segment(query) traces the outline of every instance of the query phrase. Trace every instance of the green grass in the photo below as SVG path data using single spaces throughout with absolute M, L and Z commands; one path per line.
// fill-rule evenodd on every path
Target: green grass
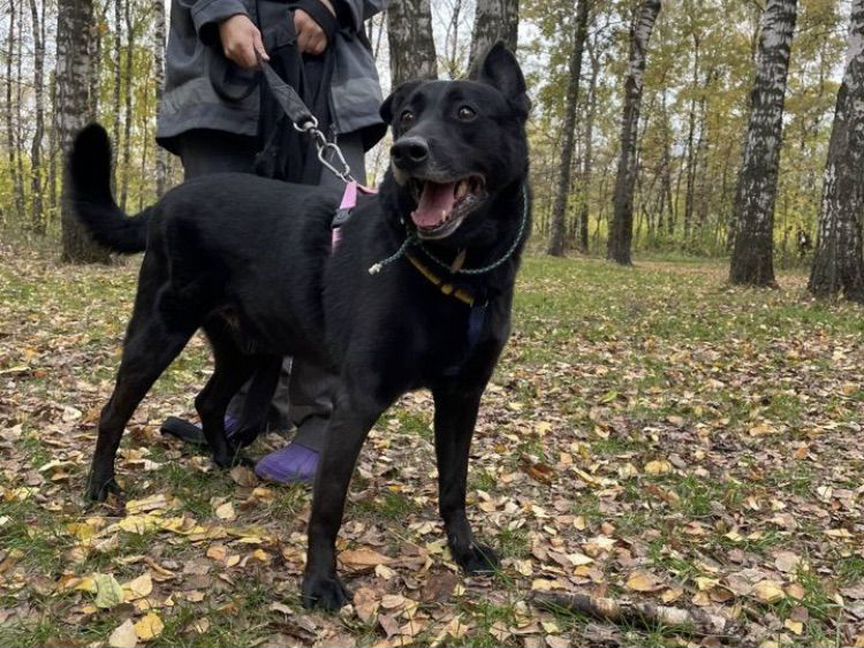
M 855 620 L 835 604 L 833 592 L 864 580 L 859 533 L 849 540 L 826 537 L 825 529 L 847 523 L 843 508 L 824 519 L 812 515 L 812 505 L 828 510 L 819 487 L 858 489 L 863 465 L 851 423 L 860 423 L 864 375 L 859 351 L 864 311 L 855 305 L 815 303 L 806 296 L 802 271 L 780 273 L 780 291 L 737 290 L 725 286 L 725 264 L 678 258 L 639 260 L 634 268 L 621 268 L 596 260 L 529 257 L 519 278 L 512 338 L 485 399 L 472 452 L 468 495 L 480 489 L 501 502 L 494 513 L 468 512 L 479 537 L 497 548 L 504 559 L 532 561 L 533 577 L 523 577 L 507 566 L 492 578 L 460 581 L 465 590 L 445 603 L 419 606 L 420 614 L 460 613 L 472 628 L 459 645 L 496 646 L 492 625 L 511 626 L 537 614 L 528 601 L 532 578 L 561 575 L 561 565 L 536 558 L 535 546 L 564 554 L 582 553 L 594 537 L 609 536 L 616 545 L 592 563 L 607 594 L 657 602 L 657 597 L 630 592 L 625 586 L 630 571 L 647 567 L 665 582 L 687 589 L 677 605 L 690 606 L 694 577 L 709 575 L 706 560 L 719 564 L 719 578 L 750 568 L 770 569 L 776 549 L 807 553 L 812 569 L 783 577 L 804 587 L 803 606 L 811 616 L 803 637 L 767 633 L 781 644 L 853 643 Z M 159 592 L 182 591 L 185 564 L 203 559 L 210 543 L 164 532 L 120 533 L 120 547 L 73 564 L 65 557 L 75 543 L 66 526 L 91 514 L 115 521 L 116 511 L 99 507 L 85 512 L 78 498 L 87 468 L 92 428 L 62 419 L 65 405 L 87 412 L 104 404 L 110 390 L 133 294 L 137 261 L 121 267 L 65 269 L 37 256 L 0 261 L 0 370 L 26 365 L 26 374 L 0 377 L 1 429 L 21 424 L 0 492 L 0 549 L 21 551 L 16 569 L 30 578 L 112 572 L 121 581 L 141 574 L 143 562 L 124 563 L 137 555 L 169 565 L 179 575 Z M 177 508 L 166 513 L 225 528 L 260 527 L 275 540 L 260 545 L 274 561 L 227 568 L 213 563 L 214 586 L 200 605 L 178 597 L 174 607 L 159 610 L 166 627 L 154 646 L 257 645 L 292 629 L 303 618 L 296 587 L 305 547 L 303 528 L 311 497 L 305 488 L 268 487 L 273 498 L 243 505 L 250 492 L 199 456 L 159 437 L 151 422 L 189 410 L 211 367 L 207 347 L 197 339 L 158 383 L 134 420 L 137 431 L 122 442 L 127 449 L 146 447 L 161 469 L 146 471 L 117 464 L 130 499 L 161 493 L 177 498 Z M 408 398 L 382 418 L 361 460 L 346 513 L 339 549 L 367 547 L 398 559 L 410 546 L 428 549 L 443 539 L 427 528 L 437 509 L 431 409 Z M 19 589 L 0 589 L 0 607 L 6 610 L 24 602 L 38 613 L 0 626 L 0 645 L 102 644 L 131 610 L 127 608 L 90 615 L 81 625 L 68 621 L 71 610 L 93 598 L 75 591 L 47 597 L 25 580 Z M 391 580 L 368 572 L 352 576 L 349 585 L 418 599 L 429 574 L 449 568 L 441 551 L 430 553 L 431 571 L 394 565 Z M 13 502 L 4 489 L 22 486 L 29 472 L 54 459 L 69 456 L 74 462 L 68 482 L 44 482 L 39 497 Z M 637 646 L 673 646 L 697 641 L 686 629 L 614 627 L 614 642 Z M 316 633 L 347 634 L 361 647 L 384 639 L 378 623 L 315 614 Z M 796 603 L 788 600 L 763 608 L 750 597 L 719 606 L 728 613 L 734 604 L 786 618 Z M 578 616 L 555 614 L 562 635 L 578 644 L 589 621 Z M 224 498 L 234 503 L 237 521 L 216 520 L 211 499 Z M 675 469 L 663 475 L 645 475 L 645 464 L 675 455 Z M 259 545 L 243 546 L 233 535 L 217 541 L 245 559 Z M 436 616 L 417 642 L 429 644 L 441 630 Z M 541 483 L 530 472 L 532 462 L 544 463 L 550 477 Z M 191 623 L 207 616 L 212 624 L 202 635 L 189 630 Z M 778 432 L 760 437 L 749 430 L 768 421 Z M 275 601 L 293 607 L 292 618 L 268 610 Z M 789 514 L 798 526 L 790 531 L 772 518 Z M 836 349 L 848 356 L 841 376 L 837 370 Z M 598 583 L 573 582 L 574 590 L 592 591 Z M 810 454 L 804 460 L 791 455 L 803 443 Z M 560 523 L 563 517 L 584 519 L 585 526 Z M 545 516 L 533 516 L 531 504 L 544 508 Z M 732 527 L 742 536 L 736 541 L 725 536 Z M 697 522 L 705 535 L 688 535 Z M 841 394 L 838 382 L 854 385 Z

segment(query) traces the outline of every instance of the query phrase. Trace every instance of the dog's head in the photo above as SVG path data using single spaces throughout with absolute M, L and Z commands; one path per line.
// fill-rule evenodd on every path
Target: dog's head
M 381 109 L 381 116 L 392 125 L 394 141 L 391 151 L 391 177 L 398 187 L 400 211 L 408 213 L 420 239 L 440 241 L 458 237 L 460 244 L 470 242 L 480 231 L 489 229 L 483 221 L 497 217 L 490 208 L 502 191 L 526 177 L 528 165 L 528 152 L 525 124 L 530 106 L 523 75 L 516 59 L 502 43 L 492 47 L 466 80 L 454 81 L 412 81 L 401 85 L 386 99 Z

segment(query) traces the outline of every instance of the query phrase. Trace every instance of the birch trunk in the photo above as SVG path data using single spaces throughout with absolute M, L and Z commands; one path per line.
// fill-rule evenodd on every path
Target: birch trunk
M 631 253 L 633 230 L 633 202 L 637 165 L 637 150 L 638 130 L 648 46 L 653 28 L 661 8 L 661 0 L 645 0 L 632 25 L 630 33 L 629 66 L 624 88 L 624 104 L 621 137 L 621 154 L 619 159 L 613 200 L 614 208 L 607 247 L 607 258 L 623 265 L 632 265 Z
M 123 78 L 122 67 L 122 0 L 113 0 L 113 16 L 114 28 L 113 51 L 113 71 L 112 106 L 111 115 L 113 119 L 112 138 L 115 147 L 119 147 L 121 143 L 121 115 L 122 83 Z M 112 162 L 112 184 L 116 192 L 117 180 L 117 157 L 115 156 Z
M 861 181 L 861 170 L 864 166 L 864 0 L 853 0 L 845 70 L 842 83 L 837 96 L 834 119 L 825 173 L 818 242 L 808 288 L 817 297 L 832 297 L 842 295 L 855 301 L 864 302 L 864 262 L 862 258 L 862 221 L 864 217 L 864 188 Z
M 92 18 L 93 10 L 92 0 L 58 0 L 58 98 L 57 107 L 59 144 L 65 156 L 75 135 L 88 121 L 92 102 L 89 96 L 89 90 L 93 32 Z M 74 216 L 67 194 L 68 182 L 64 180 L 64 193 L 61 210 L 62 238 L 62 261 L 79 263 L 96 262 L 107 263 L 110 258 L 108 252 L 95 244 Z
M 512 52 L 516 51 L 518 36 L 519 4 L 518 0 L 476 0 L 474 24 L 469 59 L 472 63 L 476 58 L 484 53 L 500 39 Z
M 152 7 L 154 26 L 154 78 L 156 90 L 155 105 L 159 107 L 163 91 L 165 72 L 165 47 L 166 21 L 164 0 L 153 0 Z M 157 146 L 156 155 L 156 192 L 157 198 L 164 194 L 166 187 L 168 172 L 168 152 L 161 147 Z
M 15 86 L 13 71 L 14 54 L 16 43 L 21 40 L 17 35 L 16 9 L 15 0 L 10 0 L 9 7 L 9 26 L 6 55 L 6 70 L 5 118 L 8 163 L 14 195 L 14 202 L 17 219 L 23 218 L 24 208 L 23 192 L 19 190 L 22 182 L 18 172 L 18 149 L 15 134 L 15 106 L 13 90 Z
M 134 37 L 135 36 L 131 17 L 130 0 L 126 0 L 124 4 L 124 19 L 127 36 L 124 75 L 126 80 L 124 98 L 124 129 L 122 153 L 123 179 L 120 194 L 120 208 L 126 212 L 131 168 L 131 130 L 133 118 L 132 111 L 132 99 L 134 86 L 133 71 Z
M 756 69 L 756 78 L 751 95 L 751 112 L 745 146 L 743 163 L 739 176 L 736 194 L 734 219 L 735 227 L 733 250 L 730 271 L 730 281 L 734 284 L 776 288 L 773 266 L 773 226 L 781 145 L 785 94 L 791 47 L 797 15 L 797 0 L 770 0 L 762 17 L 762 27 Z
M 432 21 L 430 0 L 392 0 L 388 7 L 388 36 L 392 86 L 396 87 L 403 82 L 415 79 L 437 79 L 437 61 L 432 29 Z
M 583 55 L 587 32 L 589 13 L 589 0 L 579 0 L 575 20 L 575 30 L 573 44 L 569 59 L 569 74 L 563 130 L 562 154 L 560 164 L 557 189 L 551 217 L 551 227 L 547 253 L 553 256 L 563 256 L 565 251 L 565 241 L 566 227 L 565 218 L 572 180 L 572 166 L 577 105 Z
M 584 135 L 585 139 L 581 179 L 582 186 L 580 192 L 581 198 L 578 219 L 578 240 L 580 250 L 584 253 L 589 253 L 589 223 L 590 201 L 590 188 L 592 183 L 594 150 L 593 142 L 594 136 L 594 127 L 597 109 L 597 83 L 600 70 L 600 57 L 595 48 L 588 46 L 591 63 L 591 73 L 587 101 L 587 110 Z
M 31 146 L 31 155 L 32 225 L 35 232 L 41 235 L 46 233 L 46 223 L 43 204 L 42 147 L 44 132 L 44 72 L 45 50 L 44 5 L 43 3 L 41 19 L 36 0 L 29 0 L 33 27 L 34 51 L 35 128 Z

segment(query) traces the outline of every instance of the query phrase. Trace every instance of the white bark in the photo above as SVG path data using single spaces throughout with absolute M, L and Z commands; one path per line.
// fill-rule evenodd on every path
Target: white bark
M 862 258 L 862 221 L 864 217 L 864 189 L 861 182 L 861 170 L 864 163 L 864 0 L 853 0 L 844 77 L 837 98 L 834 121 L 825 172 L 818 242 L 809 284 L 809 290 L 818 296 L 835 296 L 842 293 L 848 298 L 864 302 L 864 262 Z
M 773 219 L 776 196 L 782 133 L 785 94 L 791 47 L 797 15 L 797 0 L 770 0 L 762 17 L 762 32 L 757 59 L 756 78 L 751 96 L 751 113 L 744 151 L 744 160 L 739 176 L 735 205 L 735 238 L 730 273 L 731 283 L 759 286 L 775 286 L 773 267 Z

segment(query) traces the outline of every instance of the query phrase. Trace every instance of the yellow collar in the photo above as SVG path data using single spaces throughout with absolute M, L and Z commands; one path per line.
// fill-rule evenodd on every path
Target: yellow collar
M 475 306 L 475 297 L 471 292 L 455 286 L 451 283 L 445 281 L 431 270 L 413 255 L 406 252 L 406 257 L 411 263 L 426 279 L 440 290 L 443 295 L 452 297 L 471 307 Z M 464 260 L 464 254 L 462 253 L 456 258 L 460 266 Z

